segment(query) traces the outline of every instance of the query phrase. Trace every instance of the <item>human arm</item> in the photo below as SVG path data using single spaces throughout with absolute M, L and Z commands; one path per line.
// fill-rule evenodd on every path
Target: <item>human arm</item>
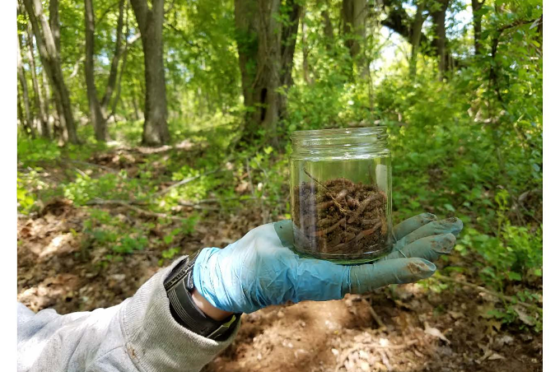
M 375 263 L 355 266 L 343 266 L 320 260 L 301 258 L 287 247 L 291 244 L 291 220 L 258 227 L 225 249 L 204 248 L 196 258 L 190 279 L 194 284 L 191 294 L 195 305 L 208 316 L 218 321 L 228 318 L 232 313 L 251 312 L 267 306 L 291 301 L 340 299 L 347 293 L 364 293 L 387 284 L 412 282 L 432 275 L 435 270 L 434 259 L 450 252 L 462 227 L 460 219 L 436 221 L 435 216 L 424 214 L 407 220 L 396 227 L 392 253 Z M 235 323 L 224 341 L 217 341 L 200 335 L 183 326 L 173 317 L 164 284 L 174 268 L 185 263 L 180 258 L 173 265 L 161 271 L 144 284 L 133 297 L 114 307 L 87 312 L 60 315 L 52 310 L 43 310 L 36 315 L 18 303 L 18 371 L 159 371 L 197 371 L 231 343 L 240 323 Z
M 53 310 L 47 309 L 34 314 L 22 304 L 18 304 L 18 371 L 132 371 L 151 372 L 198 371 L 231 343 L 237 331 L 238 323 L 225 340 L 217 341 L 199 335 L 180 325 L 170 314 L 170 305 L 163 283 L 170 271 L 182 261 L 184 257 L 174 262 L 171 266 L 158 272 L 139 289 L 134 296 L 111 308 L 60 315 Z

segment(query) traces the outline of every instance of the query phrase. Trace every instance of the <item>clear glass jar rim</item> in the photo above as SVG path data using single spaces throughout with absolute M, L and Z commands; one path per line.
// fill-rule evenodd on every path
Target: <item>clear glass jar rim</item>
M 363 136 L 386 134 L 386 126 L 382 125 L 378 125 L 374 127 L 341 128 L 314 130 L 305 130 L 293 132 L 290 136 L 291 140 L 312 139 L 321 139 L 338 138 L 342 137 L 349 138 Z

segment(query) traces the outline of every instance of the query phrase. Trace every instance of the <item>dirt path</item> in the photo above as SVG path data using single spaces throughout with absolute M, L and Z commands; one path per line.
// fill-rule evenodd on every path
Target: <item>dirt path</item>
M 495 320 L 485 316 L 486 312 L 497 300 L 468 288 L 456 288 L 438 292 L 417 284 L 382 289 L 368 296 L 347 296 L 344 300 L 325 302 L 306 302 L 289 306 L 272 307 L 243 316 L 242 326 L 234 344 L 207 366 L 205 371 L 408 371 L 492 371 L 542 371 L 542 335 L 503 326 Z M 62 313 L 88 310 L 115 305 L 134 294 L 138 287 L 158 270 L 161 251 L 149 250 L 125 256 L 122 260 L 102 265 L 98 259 L 108 252 L 93 250 L 84 259 L 81 249 L 80 236 L 84 213 L 67 202 L 60 201 L 46 207 L 42 215 L 33 219 L 18 218 L 18 299 L 35 311 L 51 307 Z M 248 218 L 217 221 L 216 216 L 209 216 L 201 221 L 193 234 L 183 241 L 181 254 L 190 253 L 204 246 L 223 246 L 260 222 Z M 245 213 L 251 215 L 250 208 Z

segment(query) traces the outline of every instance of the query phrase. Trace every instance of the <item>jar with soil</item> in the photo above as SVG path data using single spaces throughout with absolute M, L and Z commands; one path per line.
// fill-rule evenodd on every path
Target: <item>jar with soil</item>
M 291 175 L 291 210 L 293 225 L 295 250 L 300 254 L 344 264 L 359 263 L 373 261 L 389 251 L 388 238 L 392 232 L 391 197 L 391 158 L 387 143 L 386 127 L 382 126 L 364 128 L 337 129 L 302 131 L 296 131 L 291 136 L 293 151 L 290 159 Z

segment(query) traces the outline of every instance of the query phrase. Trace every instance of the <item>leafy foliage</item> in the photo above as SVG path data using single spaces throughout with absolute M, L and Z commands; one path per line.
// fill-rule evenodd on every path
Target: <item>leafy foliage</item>
M 265 222 L 289 216 L 288 181 L 289 134 L 296 130 L 386 124 L 393 155 L 393 191 L 394 219 L 398 221 L 424 211 L 461 218 L 466 225 L 454 254 L 445 263 L 445 273 L 461 272 L 500 294 L 515 297 L 518 302 L 541 305 L 542 269 L 542 4 L 540 0 L 487 0 L 482 8 L 481 53 L 475 56 L 471 18 L 461 22 L 470 11 L 466 1 L 452 1 L 447 14 L 447 47 L 456 64 L 442 75 L 438 69 L 438 57 L 430 44 L 435 36 L 430 18 L 425 22 L 416 76 L 409 75 L 410 47 L 405 35 L 397 36 L 383 26 L 400 8 L 411 22 L 415 9 L 412 1 L 390 1 L 386 7 L 372 6 L 360 54 L 352 58 L 345 43 L 348 39 L 339 26 L 341 1 L 306 1 L 300 22 L 292 74 L 295 84 L 278 89 L 287 102 L 287 112 L 275 130 L 279 145 L 270 142 L 263 128 L 250 141 L 240 138 L 247 108 L 242 106 L 241 81 L 236 40 L 250 36 L 236 33 L 233 3 L 226 1 L 176 3 L 168 5 L 164 30 L 164 42 L 170 131 L 174 140 L 171 147 L 139 155 L 133 151 L 141 139 L 143 102 L 145 88 L 142 49 L 138 41 L 127 46 L 126 68 L 120 77 L 121 98 L 108 128 L 114 143 L 96 145 L 90 124 L 78 128 L 83 145 L 60 147 L 53 141 L 26 136 L 21 129 L 18 138 L 18 211 L 33 216 L 49 199 L 64 197 L 89 213 L 83 227 L 84 251 L 99 247 L 107 249 L 108 260 L 153 247 L 161 250 L 161 265 L 181 253 L 180 238 L 193 232 L 199 214 L 218 213 L 220 218 L 247 210 L 256 211 Z M 88 110 L 81 60 L 83 52 L 83 5 L 61 0 L 61 62 L 78 117 L 85 117 Z M 96 1 L 96 73 L 100 82 L 108 79 L 114 44 L 118 8 L 114 1 Z M 540 329 L 539 315 L 522 313 L 516 304 L 504 303 L 488 314 L 501 322 Z M 130 208 L 126 215 L 92 203 L 97 200 L 121 200 L 149 212 L 184 217 L 185 223 L 144 216 Z M 127 5 L 125 17 L 128 41 L 137 33 L 131 9 Z M 111 159 L 104 168 L 75 162 L 96 163 L 96 155 L 111 153 Z M 20 35 L 26 24 L 26 17 L 18 16 Z M 360 65 L 365 59 L 369 68 L 364 74 Z M 287 21 L 284 7 L 277 20 Z M 24 61 L 25 72 L 29 72 L 29 61 Z M 163 226 L 164 234 L 153 236 Z M 330 21 L 332 36 L 326 35 Z

